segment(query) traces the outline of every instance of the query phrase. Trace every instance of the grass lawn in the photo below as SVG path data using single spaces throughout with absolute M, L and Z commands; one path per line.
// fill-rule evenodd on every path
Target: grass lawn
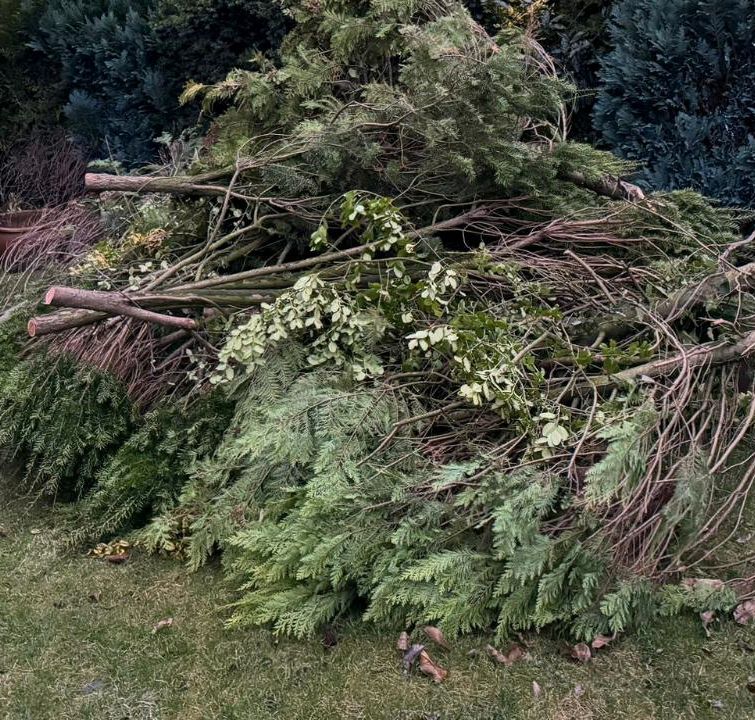
M 337 646 L 327 651 L 318 639 L 307 642 L 276 639 L 264 630 L 225 630 L 223 623 L 232 594 L 214 568 L 192 575 L 174 562 L 135 554 L 127 564 L 118 566 L 62 551 L 54 513 L 0 498 L 0 719 L 35 719 L 238 719 L 429 720 L 590 719 L 755 718 L 755 696 L 747 691 L 748 678 L 755 675 L 755 627 L 740 627 L 731 622 L 714 626 L 710 639 L 694 616 L 665 622 L 640 636 L 618 640 L 589 664 L 578 665 L 560 654 L 561 644 L 554 638 L 534 637 L 530 659 L 509 668 L 494 665 L 487 656 L 468 652 L 485 646 L 486 637 L 454 642 L 450 652 L 432 650 L 433 657 L 451 672 L 445 684 L 435 685 L 422 675 L 403 676 L 393 634 L 385 635 L 356 623 L 339 628 Z M 153 635 L 155 622 L 174 617 L 174 625 Z M 539 699 L 533 696 L 533 680 L 543 688 Z

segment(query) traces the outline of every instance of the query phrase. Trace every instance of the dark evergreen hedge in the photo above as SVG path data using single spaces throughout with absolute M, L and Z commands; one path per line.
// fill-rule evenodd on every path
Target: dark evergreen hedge
M 613 50 L 603 58 L 602 86 L 595 114 L 595 125 L 607 145 L 629 159 L 637 161 L 644 169 L 641 180 L 651 187 L 673 189 L 691 187 L 728 204 L 755 205 L 755 10 L 755 0 L 618 0 L 609 25 Z
M 276 48 L 285 31 L 285 19 L 277 3 L 256 0 L 202 0 L 195 2 L 180 0 L 48 0 L 43 6 L 38 26 L 32 34 L 31 45 L 53 70 L 68 127 L 77 139 L 89 147 L 93 156 L 114 159 L 131 165 L 154 160 L 157 149 L 155 138 L 166 131 L 173 133 L 194 123 L 195 117 L 179 108 L 178 97 L 186 80 L 214 81 L 235 66 L 243 66 L 256 51 L 268 52 Z

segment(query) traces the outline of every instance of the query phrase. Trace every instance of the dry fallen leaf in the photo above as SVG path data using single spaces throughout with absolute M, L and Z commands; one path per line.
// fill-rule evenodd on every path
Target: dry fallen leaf
M 715 612 L 711 610 L 703 612 L 700 612 L 700 618 L 707 637 L 710 637 L 710 632 L 708 626 L 714 621 L 715 617 Z
M 426 626 L 423 630 L 426 635 L 435 643 L 440 646 L 446 649 L 451 649 L 445 638 L 442 632 L 439 628 L 432 626 Z
M 505 659 L 505 655 L 491 645 L 487 644 L 485 650 L 489 656 L 498 662 L 504 664 L 506 660 Z
M 591 659 L 592 655 L 590 648 L 587 644 L 583 643 L 578 643 L 571 648 L 571 657 L 577 661 L 586 663 Z
M 95 693 L 99 691 L 105 687 L 105 683 L 101 680 L 95 680 L 86 684 L 82 687 L 81 692 L 85 695 L 89 695 Z
M 173 624 L 173 618 L 169 618 L 158 621 L 152 629 L 152 633 L 155 634 L 160 631 L 167 628 L 171 627 Z
M 126 562 L 129 558 L 129 553 L 118 553 L 120 554 L 108 555 L 103 556 L 103 559 L 107 562 L 113 564 L 122 564 Z
M 525 657 L 525 653 L 521 646 L 514 644 L 509 649 L 507 653 L 503 653 L 491 645 L 487 645 L 485 649 L 489 656 L 495 660 L 495 661 L 508 667 L 512 666 L 515 662 Z
M 410 669 L 413 664 L 417 658 L 424 649 L 424 645 L 420 644 L 414 644 L 405 654 L 403 659 L 403 663 L 406 669 Z
M 591 644 L 592 649 L 598 650 L 610 644 L 614 638 L 606 635 L 598 634 L 593 640 Z
M 541 697 L 542 693 L 542 689 L 540 685 L 536 681 L 532 681 L 532 689 L 533 695 L 535 699 L 539 699 Z
M 403 631 L 400 635 L 397 642 L 396 646 L 399 651 L 406 652 L 410 647 L 410 638 L 407 632 Z
M 322 642 L 323 646 L 327 649 L 331 649 L 337 646 L 338 642 L 338 637 L 334 627 L 331 625 L 327 625 L 323 630 Z
M 734 611 L 734 618 L 737 623 L 744 625 L 748 624 L 755 616 L 755 600 L 747 600 L 736 607 Z
M 419 667 L 420 671 L 429 676 L 437 683 L 442 683 L 447 678 L 449 671 L 441 667 L 434 662 L 426 651 L 422 650 L 419 656 Z

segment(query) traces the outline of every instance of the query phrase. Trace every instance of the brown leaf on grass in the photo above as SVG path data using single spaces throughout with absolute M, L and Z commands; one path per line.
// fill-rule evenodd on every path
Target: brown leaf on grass
M 586 643 L 579 643 L 571 647 L 571 657 L 576 660 L 580 662 L 586 663 L 591 659 L 592 655 L 590 648 Z
M 105 687 L 105 683 L 101 680 L 94 680 L 86 684 L 82 687 L 81 692 L 85 695 L 89 695 L 100 691 Z
M 610 644 L 614 638 L 606 635 L 598 634 L 593 640 L 591 644 L 592 649 L 598 650 Z
M 405 654 L 403 659 L 403 663 L 406 669 L 411 668 L 417 658 L 420 654 L 425 649 L 424 645 L 420 644 L 414 644 Z
M 535 699 L 539 699 L 541 697 L 542 693 L 542 689 L 540 685 L 536 681 L 532 681 L 532 692 Z
M 489 656 L 497 662 L 510 668 L 515 662 L 525 657 L 525 652 L 521 646 L 517 644 L 513 644 L 509 649 L 507 653 L 503 653 L 491 645 L 487 645 L 485 649 Z
M 106 555 L 102 558 L 107 562 L 113 564 L 122 564 L 128 561 L 129 557 L 130 557 L 129 553 L 118 553 L 120 554 Z
M 710 637 L 709 625 L 714 621 L 715 617 L 715 611 L 709 610 L 704 612 L 700 612 L 699 614 L 706 636 Z
M 425 626 L 422 631 L 436 644 L 445 649 L 450 649 L 450 647 L 444 636 L 443 632 L 439 628 L 432 626 Z
M 436 664 L 426 651 L 422 650 L 419 655 L 419 668 L 421 672 L 429 676 L 437 683 L 443 683 L 449 674 L 449 671 Z
M 747 600 L 736 607 L 734 611 L 734 619 L 738 624 L 747 625 L 755 616 L 755 600 Z
M 405 652 L 410 649 L 410 638 L 407 632 L 404 631 L 400 634 L 396 644 L 397 649 L 400 651 Z
M 486 645 L 485 650 L 489 656 L 497 662 L 503 664 L 507 664 L 507 659 L 505 655 L 501 652 L 491 645 Z
M 331 625 L 326 625 L 323 630 L 322 643 L 325 648 L 329 650 L 337 646 L 338 642 L 338 637 L 334 627 Z
M 152 633 L 155 634 L 162 630 L 173 626 L 173 618 L 168 618 L 158 621 L 152 629 Z

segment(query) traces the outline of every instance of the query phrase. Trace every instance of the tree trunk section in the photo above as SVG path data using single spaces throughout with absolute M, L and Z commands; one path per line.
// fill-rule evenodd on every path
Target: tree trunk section
M 30 337 L 37 337 L 64 332 L 73 329 L 97 323 L 109 317 L 106 313 L 83 310 L 60 311 L 47 315 L 40 316 L 30 319 L 27 325 L 27 332 Z
M 128 296 L 105 292 L 62 287 L 52 287 L 46 294 L 44 298 L 44 304 L 56 307 L 76 308 L 106 313 L 112 315 L 124 315 L 144 321 L 171 327 L 192 330 L 197 329 L 196 321 L 190 318 L 170 316 L 147 310 L 134 304 Z
M 222 186 L 205 184 L 209 181 L 216 179 L 217 174 L 212 174 L 192 176 L 177 176 L 173 177 L 159 176 L 120 176 L 108 174 L 88 173 L 85 176 L 85 189 L 89 192 L 101 193 L 108 192 L 128 192 L 141 194 L 152 193 L 161 193 L 191 196 L 222 196 L 226 194 L 228 189 Z

